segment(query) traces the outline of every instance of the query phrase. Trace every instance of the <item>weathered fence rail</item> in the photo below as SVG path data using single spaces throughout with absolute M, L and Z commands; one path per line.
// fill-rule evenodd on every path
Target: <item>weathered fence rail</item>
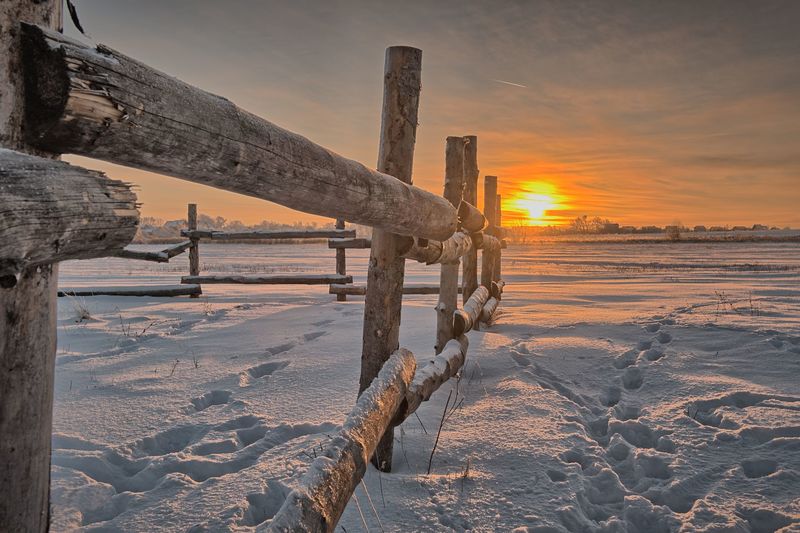
M 445 199 L 411 185 L 391 169 L 381 172 L 345 158 L 235 106 L 231 101 L 198 89 L 101 45 L 93 48 L 41 27 L 23 24 L 27 109 L 26 126 L 27 142 L 51 153 L 72 153 L 168 175 L 270 201 L 308 213 L 346 220 L 402 234 L 442 240 L 452 235 L 457 226 L 457 212 Z
M 308 239 L 331 238 L 355 238 L 355 230 L 335 229 L 333 230 L 310 230 L 288 231 L 260 231 L 234 232 L 210 230 L 182 230 L 180 235 L 194 239 L 229 240 L 260 240 L 283 239 Z
M 157 262 L 169 262 L 170 259 L 188 250 L 191 245 L 191 241 L 185 241 L 157 252 L 141 251 L 137 250 L 123 249 L 115 254 L 117 257 L 124 258 Z
M 107 179 L 104 175 L 59 161 L 38 157 L 0 148 L 0 282 L 4 287 L 16 284 L 16 277 L 25 269 L 43 264 L 78 258 L 99 257 L 115 253 L 132 240 L 139 220 L 136 198 L 129 185 L 119 181 Z
M 134 197 L 126 185 L 53 160 L 2 150 L 0 157 L 0 384 L 0 531 L 46 531 L 48 527 L 48 489 L 55 344 L 55 276 L 59 260 L 109 255 L 162 262 L 189 250 L 189 276 L 183 277 L 187 291 L 196 296 L 202 283 L 326 283 L 339 298 L 360 291 L 345 272 L 345 248 L 369 248 L 359 398 L 341 430 L 291 493 L 269 526 L 271 530 L 332 531 L 371 461 L 382 470 L 391 471 L 393 429 L 463 367 L 469 345 L 464 333 L 493 318 L 504 284 L 500 278 L 501 218 L 496 178 L 486 177 L 483 211 L 477 210 L 477 137 L 447 137 L 444 198 L 411 185 L 411 177 L 421 81 L 421 50 L 391 46 L 386 53 L 382 123 L 377 171 L 345 158 L 239 108 L 227 100 L 181 82 L 101 45 L 94 49 L 53 31 L 60 26 L 61 8 L 57 0 L 9 0 L 0 12 L 0 27 L 14 30 L 0 34 L 0 89 L 10 95 L 10 104 L 0 108 L 0 145 L 49 157 L 73 153 L 165 174 L 267 200 L 305 212 L 337 218 L 336 230 L 316 232 L 217 232 L 198 229 L 196 204 L 189 205 L 187 241 L 154 253 L 122 250 L 132 237 L 138 216 Z M 336 251 L 336 275 L 200 276 L 199 243 L 202 239 L 310 238 L 330 238 L 328 246 Z M 406 257 L 441 266 L 435 356 L 417 372 L 415 356 L 398 346 L 403 294 L 434 288 L 403 285 Z M 344 227 L 344 220 L 373 227 L 372 239 L 359 239 Z M 58 207 L 57 225 L 48 220 L 47 201 Z M 43 209 L 36 220 L 24 220 L 23 209 Z M 480 285 L 477 274 L 477 250 L 482 249 Z M 464 293 L 464 308 L 458 309 L 458 291 Z M 462 256 L 465 269 L 461 285 L 458 278 Z M 47 27 L 20 24 L 24 19 Z M 63 294 L 82 294 L 80 289 L 67 290 Z M 117 288 L 119 294 L 140 288 Z

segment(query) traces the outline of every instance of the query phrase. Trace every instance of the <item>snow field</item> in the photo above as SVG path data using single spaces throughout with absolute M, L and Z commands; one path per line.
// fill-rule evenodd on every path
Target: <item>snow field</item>
M 369 530 L 404 531 L 760 531 L 796 530 L 800 520 L 800 253 L 794 244 L 604 245 L 599 249 L 580 244 L 554 243 L 504 251 L 505 296 L 494 326 L 469 334 L 470 348 L 461 377 L 448 383 L 397 430 L 393 474 L 369 470 L 336 530 Z M 360 360 L 362 297 L 337 304 L 324 287 L 207 287 L 202 299 L 107 297 L 60 299 L 53 462 L 53 530 L 58 531 L 244 531 L 264 529 L 289 491 L 354 406 Z M 322 246 L 203 245 L 200 259 L 225 271 L 258 270 L 262 264 L 289 271 L 332 272 L 333 256 Z M 176 282 L 182 264 L 153 265 L 112 259 L 64 264 L 60 281 L 68 286 Z M 433 353 L 435 296 L 413 296 L 405 298 L 401 343 L 423 361 Z M 438 269 L 409 264 L 409 282 L 434 283 Z M 361 283 L 366 271 L 365 254 L 348 252 L 348 268 Z M 448 394 L 451 399 L 428 476 L 426 471 Z

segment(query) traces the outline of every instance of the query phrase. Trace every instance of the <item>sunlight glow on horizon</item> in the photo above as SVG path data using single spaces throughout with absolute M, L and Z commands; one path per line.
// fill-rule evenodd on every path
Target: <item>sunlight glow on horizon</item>
M 559 215 L 559 211 L 567 210 L 566 196 L 560 193 L 553 183 L 540 181 L 524 182 L 520 190 L 508 201 L 504 203 L 504 211 L 508 209 L 508 218 L 518 223 L 535 226 L 558 225 L 565 223 L 565 217 Z

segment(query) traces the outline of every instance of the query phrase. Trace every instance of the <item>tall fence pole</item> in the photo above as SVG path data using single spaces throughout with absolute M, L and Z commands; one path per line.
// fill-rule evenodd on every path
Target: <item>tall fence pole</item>
M 198 276 L 200 271 L 199 246 L 199 239 L 195 238 L 190 238 L 191 244 L 189 250 L 189 276 Z M 188 204 L 187 223 L 189 231 L 197 230 L 197 205 L 192 203 Z M 199 294 L 192 294 L 190 298 L 198 298 Z
M 477 136 L 465 136 L 466 142 L 464 149 L 465 154 L 464 159 L 464 190 L 463 199 L 473 206 L 477 206 L 477 192 L 479 175 L 479 171 L 477 161 Z M 466 303 L 470 296 L 478 287 L 477 254 L 477 249 L 474 248 L 465 255 L 463 260 L 462 281 L 462 302 Z
M 497 209 L 497 176 L 485 176 L 484 181 L 484 207 L 483 211 L 488 223 L 488 232 L 493 235 L 494 229 L 496 225 Z M 490 248 L 484 247 L 482 254 L 482 267 L 481 284 L 490 289 L 491 283 L 494 279 L 494 272 L 496 251 Z
M 405 260 L 398 256 L 398 239 L 395 234 L 382 230 L 373 230 L 365 300 L 362 356 L 359 395 L 369 386 L 391 354 L 399 348 L 399 339 Z M 379 146 L 378 171 L 391 175 L 406 183 L 411 183 L 421 81 L 421 65 L 422 53 L 419 49 L 398 46 L 388 48 L 386 52 L 381 133 Z M 372 461 L 379 470 L 391 471 L 393 444 L 393 430 L 389 428 L 376 448 Z
M 336 273 L 340 275 L 346 275 L 346 252 L 345 248 L 336 248 Z M 335 229 L 345 229 L 345 221 L 341 218 L 336 218 Z M 346 293 L 337 293 L 337 301 L 346 301 Z
M 458 292 L 459 260 L 454 261 L 456 262 L 441 264 L 439 300 L 436 307 L 437 317 L 437 336 L 435 350 L 436 355 L 441 353 L 447 343 L 454 338 L 453 329 L 453 316 L 458 302 Z M 464 188 L 465 139 L 461 137 L 448 137 L 446 143 L 446 162 L 444 192 L 443 196 L 456 207 L 461 200 Z
M 503 236 L 502 225 L 502 200 L 501 195 L 497 194 L 496 197 L 496 212 L 495 221 L 496 227 L 494 235 L 499 239 L 502 240 Z M 502 247 L 495 253 L 495 261 L 493 271 L 493 280 L 498 282 L 502 277 L 501 267 L 502 259 Z
M 57 263 L 24 269 L 18 276 L 11 275 L 0 277 L 0 532 L 43 532 L 49 528 L 49 482 L 56 341 Z M 8 0 L 0 3 L 0 146 L 19 151 L 55 157 L 34 149 L 23 141 L 23 65 L 19 23 L 24 20 L 61 31 L 61 0 Z

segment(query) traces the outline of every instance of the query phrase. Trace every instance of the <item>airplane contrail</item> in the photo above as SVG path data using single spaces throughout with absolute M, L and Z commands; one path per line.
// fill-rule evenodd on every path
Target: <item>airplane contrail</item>
M 491 80 L 498 83 L 500 83 L 517 87 L 524 88 L 528 88 L 527 86 L 520 84 L 502 80 L 496 79 Z

